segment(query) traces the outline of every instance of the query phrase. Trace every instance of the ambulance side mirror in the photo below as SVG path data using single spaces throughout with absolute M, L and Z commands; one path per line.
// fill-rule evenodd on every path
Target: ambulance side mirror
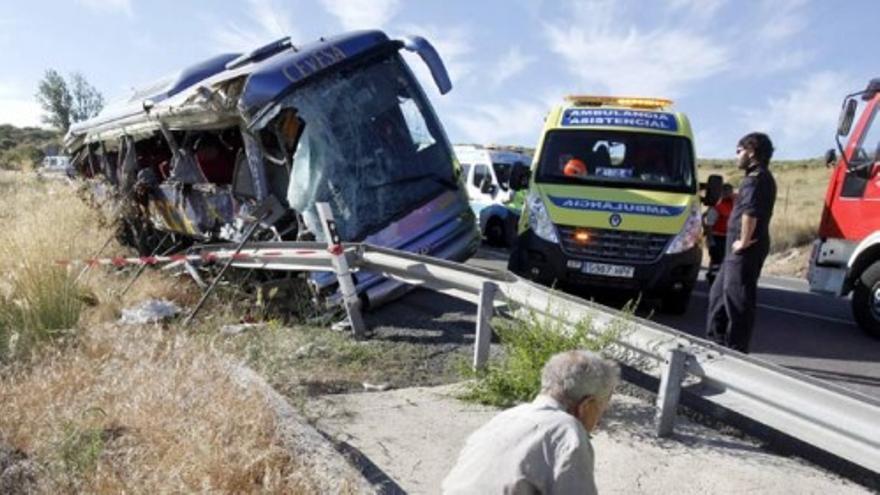
M 521 162 L 516 162 L 511 170 L 510 183 L 510 188 L 516 191 L 527 189 L 530 181 L 530 172 L 528 167 Z
M 826 167 L 833 167 L 837 160 L 836 152 L 833 148 L 827 150 L 824 156 L 825 163 Z

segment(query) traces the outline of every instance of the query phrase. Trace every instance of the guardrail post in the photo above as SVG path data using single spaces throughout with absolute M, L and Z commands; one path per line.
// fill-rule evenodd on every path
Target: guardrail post
M 676 410 L 679 401 L 682 381 L 684 377 L 687 353 L 680 349 L 675 348 L 670 350 L 664 362 L 661 377 L 657 398 L 657 409 L 655 420 L 657 435 L 661 437 L 669 436 L 673 433 Z
M 316 203 L 317 210 L 328 244 L 328 250 L 331 254 L 335 273 L 339 284 L 344 306 L 355 337 L 360 339 L 365 337 L 367 333 L 367 328 L 362 316 L 360 309 L 361 302 L 356 289 L 340 238 L 338 234 L 332 212 L 328 203 Z
M 473 364 L 473 368 L 475 371 L 484 367 L 488 359 L 492 331 L 490 323 L 493 315 L 493 306 L 495 294 L 497 290 L 497 286 L 494 282 L 484 281 L 480 291 L 480 297 L 477 310 L 477 315 Z

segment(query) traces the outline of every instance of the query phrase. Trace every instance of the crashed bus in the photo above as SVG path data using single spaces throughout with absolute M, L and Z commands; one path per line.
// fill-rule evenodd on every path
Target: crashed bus
M 403 49 L 417 53 L 428 67 L 441 95 L 452 87 L 440 57 L 429 43 L 419 36 L 392 40 L 379 30 L 349 33 L 297 47 L 287 37 L 245 54 L 223 54 L 202 62 L 135 93 L 129 100 L 71 128 L 64 140 L 78 175 L 87 180 L 100 197 L 118 206 L 121 238 L 144 254 L 155 250 L 166 233 L 185 243 L 239 242 L 249 234 L 247 219 L 260 218 L 254 241 L 325 241 L 315 204 L 329 202 L 342 241 L 368 243 L 459 261 L 469 258 L 478 248 L 479 236 L 449 140 L 426 96 L 399 52 Z M 375 275 L 359 273 L 356 283 L 367 304 L 378 304 L 397 293 L 399 285 Z M 319 290 L 334 286 L 332 274 L 316 274 L 311 278 Z

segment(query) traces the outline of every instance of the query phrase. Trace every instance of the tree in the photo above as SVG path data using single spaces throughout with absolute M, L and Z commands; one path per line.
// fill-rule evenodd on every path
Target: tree
M 72 99 L 71 120 L 73 123 L 83 121 L 95 116 L 104 108 L 104 99 L 100 92 L 90 84 L 86 80 L 79 72 L 71 74 L 70 81 Z
M 59 129 L 63 132 L 67 132 L 71 124 L 82 121 L 95 116 L 101 111 L 104 105 L 104 99 L 100 92 L 94 87 L 78 72 L 72 73 L 67 81 L 56 71 L 49 68 L 40 82 L 36 96 L 45 113 L 42 118 L 44 122 Z
M 65 132 L 69 129 L 71 121 L 71 116 L 72 96 L 63 77 L 56 71 L 52 69 L 48 69 L 45 74 L 44 78 L 40 81 L 36 97 L 46 114 L 41 117 L 44 122 Z

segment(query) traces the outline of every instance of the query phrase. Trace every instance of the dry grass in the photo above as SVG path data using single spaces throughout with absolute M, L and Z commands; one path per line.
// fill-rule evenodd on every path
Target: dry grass
M 75 349 L 58 352 L 31 369 L 0 379 L 0 433 L 4 442 L 25 451 L 45 469 L 38 478 L 40 493 L 74 492 L 113 493 L 132 491 L 151 493 L 175 493 L 201 491 L 290 493 L 311 492 L 311 481 L 273 440 L 274 422 L 260 395 L 241 389 L 230 377 L 221 355 L 207 351 L 190 337 L 155 327 L 123 329 L 107 324 L 83 333 Z
M 42 182 L 27 174 L 0 173 L 0 314 L 16 314 L 21 317 L 0 322 L 0 444 L 23 450 L 36 464 L 39 493 L 196 492 L 256 492 L 285 493 L 314 492 L 308 474 L 275 443 L 273 418 L 261 398 L 232 382 L 224 366 L 226 354 L 212 349 L 204 335 L 165 328 L 122 328 L 106 322 L 118 319 L 120 309 L 145 298 L 168 298 L 186 307 L 201 295 L 192 283 L 156 270 L 147 270 L 123 299 L 118 296 L 133 272 L 93 268 L 73 283 L 79 270 L 56 266 L 53 260 L 91 257 L 112 233 L 64 182 Z M 202 315 L 212 315 L 215 333 L 218 317 L 235 318 L 216 297 Z M 127 253 L 113 241 L 103 255 Z M 10 340 L 15 343 L 14 353 L 8 353 Z
M 775 161 L 770 165 L 777 182 L 777 199 L 771 226 L 771 252 L 775 253 L 810 244 L 816 237 L 824 201 L 825 192 L 831 172 L 824 165 L 822 160 Z M 736 169 L 731 161 L 709 160 L 700 163 L 699 175 L 703 180 L 711 174 L 720 174 L 737 187 L 741 181 L 741 172 Z

